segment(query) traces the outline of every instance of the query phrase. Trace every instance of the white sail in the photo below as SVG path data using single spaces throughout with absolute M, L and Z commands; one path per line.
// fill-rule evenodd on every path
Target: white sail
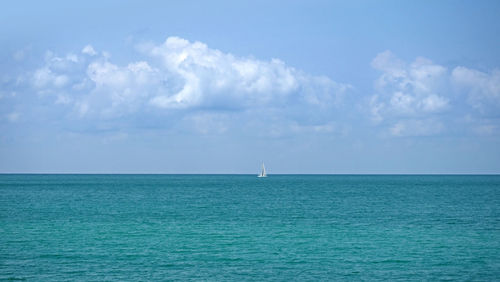
M 265 168 L 264 163 L 262 163 L 262 167 L 261 172 L 258 176 L 259 177 L 267 177 L 266 171 Z

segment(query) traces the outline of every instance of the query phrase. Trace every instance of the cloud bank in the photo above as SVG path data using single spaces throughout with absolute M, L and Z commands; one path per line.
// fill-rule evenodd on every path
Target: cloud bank
M 143 44 L 136 47 L 142 59 L 118 64 L 112 60 L 112 55 L 87 44 L 77 52 L 62 55 L 46 52 L 43 63 L 18 77 L 3 76 L 0 94 L 2 104 L 0 120 L 12 124 L 21 124 L 30 120 L 54 121 L 66 128 L 88 130 L 119 130 L 130 127 L 159 129 L 178 132 L 195 132 L 201 134 L 221 134 L 236 132 L 277 137 L 296 134 L 312 134 L 347 135 L 364 122 L 356 117 L 366 117 L 375 131 L 387 137 L 451 135 L 500 135 L 500 69 L 487 72 L 460 66 L 451 67 L 438 64 L 424 57 L 418 57 L 411 62 L 405 62 L 388 50 L 374 57 L 370 66 L 379 72 L 369 93 L 361 93 L 349 84 L 339 83 L 325 76 L 313 76 L 288 65 L 279 59 L 261 60 L 251 57 L 238 56 L 212 48 L 201 42 L 193 42 L 177 37 L 170 37 L 160 44 Z
M 211 48 L 200 42 L 193 42 L 177 37 L 170 37 L 162 44 L 144 44 L 139 48 L 145 60 L 131 62 L 125 65 L 119 65 L 112 62 L 108 53 L 96 51 L 91 45 L 85 46 L 80 53 L 61 56 L 48 52 L 43 66 L 34 71 L 31 77 L 31 84 L 38 94 L 48 99 L 52 98 L 54 103 L 70 109 L 73 117 L 83 119 L 114 119 L 153 112 L 168 115 L 184 122 L 191 122 L 193 127 L 203 132 L 210 128 L 209 123 L 214 120 L 223 128 L 236 119 L 240 122 L 253 123 L 245 119 L 245 115 L 257 114 L 284 124 L 292 128 L 300 127 L 327 128 L 334 118 L 332 114 L 341 102 L 343 97 L 352 86 L 336 82 L 327 77 L 309 75 L 288 65 L 279 59 L 266 61 L 248 57 L 240 57 Z
M 411 63 L 407 63 L 401 60 L 388 50 L 377 55 L 373 60 L 371 64 L 373 68 L 381 72 L 381 74 L 374 84 L 375 93 L 370 97 L 369 102 L 370 115 L 373 122 L 387 127 L 390 134 L 394 136 L 426 136 L 461 130 L 464 125 L 470 130 L 485 132 L 479 128 L 489 128 L 491 134 L 498 123 L 498 112 L 500 108 L 500 73 L 497 69 L 487 73 L 461 66 L 451 69 L 434 63 L 430 60 L 419 56 Z

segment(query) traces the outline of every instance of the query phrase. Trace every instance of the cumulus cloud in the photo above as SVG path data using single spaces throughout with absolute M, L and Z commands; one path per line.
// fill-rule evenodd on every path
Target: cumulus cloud
M 53 106 L 71 118 L 82 120 L 105 120 L 109 127 L 119 126 L 122 119 L 139 123 L 147 122 L 149 126 L 181 126 L 203 134 L 221 134 L 246 127 L 255 130 L 267 130 L 273 137 L 288 134 L 344 134 L 350 128 L 346 116 L 352 115 L 353 104 L 347 105 L 345 97 L 352 87 L 335 81 L 325 76 L 313 76 L 288 65 L 279 59 L 261 60 L 251 57 L 238 56 L 212 48 L 201 42 L 193 42 L 177 37 L 170 37 L 160 44 L 148 44 L 140 47 L 141 60 L 116 64 L 107 52 L 96 50 L 89 44 L 79 52 L 61 56 L 47 51 L 44 63 L 29 74 L 30 86 L 46 101 L 52 99 Z M 374 93 L 365 98 L 366 106 L 362 108 L 376 125 L 392 136 L 426 136 L 444 133 L 454 127 L 461 125 L 478 134 L 494 134 L 499 131 L 498 113 L 500 109 L 500 71 L 484 72 L 461 66 L 450 68 L 437 64 L 426 58 L 419 57 L 409 63 L 402 60 L 388 50 L 377 55 L 370 65 L 381 73 L 374 83 Z
M 230 54 L 224 53 L 218 50 L 208 48 L 205 44 L 198 42 L 193 43 L 177 37 L 170 37 L 162 45 L 153 47 L 149 52 L 152 56 L 156 56 L 163 62 L 163 66 L 167 71 L 179 76 L 185 82 L 179 91 L 155 97 L 151 102 L 155 105 L 166 108 L 178 108 L 195 106 L 214 102 L 227 105 L 262 104 L 296 91 L 299 86 L 301 78 L 299 73 L 276 58 L 268 62 L 245 58 L 237 58 Z
M 336 82 L 327 77 L 309 75 L 288 65 L 279 59 L 261 60 L 250 57 L 240 57 L 211 48 L 200 42 L 193 42 L 177 37 L 170 37 L 162 44 L 152 44 L 142 49 L 143 60 L 131 62 L 124 65 L 114 64 L 105 52 L 98 53 L 91 45 L 84 46 L 80 54 L 69 54 L 65 56 L 57 56 L 48 52 L 43 66 L 33 72 L 32 85 L 41 94 L 53 94 L 55 104 L 72 108 L 74 113 L 81 118 L 94 117 L 110 119 L 130 115 L 146 115 L 151 112 L 175 113 L 179 116 L 192 115 L 188 118 L 178 118 L 192 121 L 196 128 L 219 128 L 218 132 L 226 132 L 227 126 L 222 124 L 226 119 L 220 116 L 226 111 L 245 113 L 258 109 L 261 114 L 278 116 L 284 120 L 293 120 L 298 123 L 310 113 L 320 117 L 315 120 L 313 126 L 322 126 L 330 123 L 337 106 L 342 102 L 342 98 L 352 86 Z M 201 114 L 195 115 L 195 111 L 204 112 L 218 112 L 218 115 Z
M 150 100 L 153 105 L 164 108 L 186 108 L 199 106 L 210 107 L 225 107 L 232 108 L 251 107 L 283 103 L 289 99 L 296 99 L 308 104 L 314 104 L 331 103 L 337 100 L 346 90 L 350 86 L 337 83 L 325 77 L 316 77 L 310 76 L 287 65 L 279 59 L 273 59 L 269 61 L 263 61 L 251 58 L 243 58 L 211 48 L 200 42 L 192 43 L 184 39 L 176 37 L 170 37 L 163 44 L 153 47 L 146 51 L 151 56 L 160 60 L 162 69 L 173 77 L 177 77 L 182 82 L 177 89 L 173 89 L 161 95 L 157 95 Z
M 97 53 L 91 45 L 86 45 L 82 50 L 81 52 L 88 55 L 93 56 L 97 55 Z
M 411 63 L 407 63 L 401 60 L 388 50 L 377 55 L 371 63 L 372 67 L 381 72 L 380 76 L 375 82 L 375 92 L 368 101 L 369 111 L 372 120 L 376 123 L 384 123 L 388 128 L 389 133 L 396 136 L 435 135 L 443 132 L 449 127 L 456 126 L 466 113 L 469 120 L 473 119 L 477 122 L 467 122 L 461 125 L 470 126 L 472 132 L 490 133 L 498 127 L 490 125 L 495 120 L 483 118 L 499 112 L 500 108 L 500 71 L 496 70 L 487 73 L 459 66 L 450 70 L 443 66 L 434 63 L 430 60 L 422 57 L 417 58 Z
M 377 55 L 372 62 L 372 67 L 382 72 L 382 74 L 375 83 L 377 94 L 372 97 L 372 110 L 374 120 L 381 121 L 385 115 L 398 115 L 415 116 L 438 112 L 445 110 L 448 105 L 449 101 L 444 95 L 443 90 L 443 81 L 446 77 L 447 69 L 424 58 L 417 58 L 412 64 L 407 64 L 399 59 L 389 51 L 386 51 Z

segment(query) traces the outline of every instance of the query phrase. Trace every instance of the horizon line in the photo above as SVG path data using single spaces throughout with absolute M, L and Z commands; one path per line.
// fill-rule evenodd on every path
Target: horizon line
M 0 172 L 0 175 L 208 175 L 258 175 L 258 173 L 154 173 L 128 172 L 124 173 L 120 172 L 53 172 Z M 286 175 L 333 175 L 331 176 L 339 175 L 337 176 L 346 175 L 374 175 L 372 176 L 381 175 L 381 176 L 388 175 L 402 175 L 400 176 L 409 175 L 437 175 L 435 176 L 441 175 L 445 176 L 447 175 L 451 176 L 456 175 L 483 175 L 488 176 L 486 175 L 496 176 L 500 175 L 500 172 L 496 173 L 277 173 L 267 174 L 268 176 L 277 175 L 275 176 Z

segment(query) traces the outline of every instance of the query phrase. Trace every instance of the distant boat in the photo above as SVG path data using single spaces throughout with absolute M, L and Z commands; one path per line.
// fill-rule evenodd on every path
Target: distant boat
M 265 168 L 264 163 L 262 163 L 262 167 L 261 172 L 258 176 L 259 178 L 262 177 L 267 177 L 267 176 Z

